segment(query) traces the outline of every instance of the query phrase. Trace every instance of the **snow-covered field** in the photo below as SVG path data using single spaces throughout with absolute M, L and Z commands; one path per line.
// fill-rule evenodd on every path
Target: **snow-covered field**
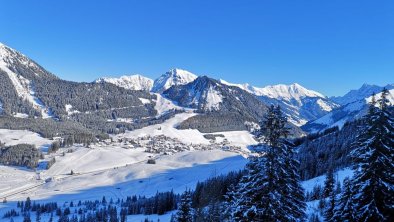
M 173 190 L 178 194 L 189 188 L 194 188 L 198 181 L 203 181 L 214 176 L 238 170 L 243 168 L 247 162 L 245 158 L 235 153 L 218 150 L 204 151 L 192 151 L 179 153 L 171 156 L 164 155 L 157 158 L 156 164 L 147 164 L 146 160 L 138 162 L 143 151 L 135 151 L 134 156 L 130 155 L 129 160 L 137 162 L 120 167 L 116 167 L 102 170 L 92 171 L 90 165 L 80 164 L 84 159 L 74 159 L 82 153 L 90 153 L 88 148 L 78 148 L 82 151 L 77 151 L 66 155 L 63 159 L 59 157 L 59 165 L 55 164 L 51 169 L 45 172 L 43 176 L 46 178 L 53 177 L 52 181 L 46 183 L 42 180 L 37 180 L 34 172 L 26 171 L 22 173 L 22 169 L 16 169 L 12 167 L 4 167 L 0 168 L 2 173 L 7 171 L 5 180 L 0 184 L 1 196 L 12 193 L 17 193 L 7 198 L 8 204 L 0 204 L 0 214 L 15 206 L 15 200 L 25 200 L 28 196 L 33 200 L 46 202 L 55 201 L 60 203 L 83 200 L 94 200 L 99 199 L 103 196 L 117 198 L 125 198 L 131 195 L 140 195 L 153 196 L 157 191 L 162 192 Z M 88 162 L 99 169 L 104 169 L 107 165 L 106 157 L 103 161 L 94 158 L 89 160 L 89 155 L 85 156 Z M 75 166 L 75 175 L 67 175 L 68 168 Z M 99 156 L 104 157 L 105 151 L 98 151 Z M 31 187 L 33 188 L 20 193 L 17 192 Z M 119 164 L 115 159 L 113 164 Z
M 176 126 L 183 121 L 193 116 L 198 115 L 195 113 L 188 112 L 179 114 L 163 123 L 150 126 L 140 129 L 128 132 L 114 136 L 115 139 L 122 138 L 136 138 L 150 135 L 151 136 L 165 135 L 165 136 L 178 139 L 182 142 L 186 144 L 209 144 L 210 142 L 208 139 L 204 138 L 204 134 L 195 129 L 190 129 L 182 130 L 176 129 Z M 233 131 L 231 132 L 218 132 L 213 134 L 220 134 L 224 135 L 231 145 L 238 146 L 246 149 L 247 146 L 256 144 L 257 143 L 249 132 L 245 131 Z
M 326 175 L 322 175 L 303 182 L 301 184 L 305 191 L 308 192 L 312 191 L 315 186 L 319 185 L 322 187 L 324 187 L 324 182 L 326 178 Z M 347 177 L 351 178 L 353 175 L 353 170 L 349 168 L 344 168 L 346 169 L 339 170 L 336 172 L 334 174 L 335 181 L 339 181 L 341 184 L 342 185 L 343 184 L 343 180 Z
M 196 150 L 177 153 L 173 155 L 153 154 L 145 152 L 145 148 L 128 148 L 120 143 L 115 142 L 108 144 L 100 144 L 92 145 L 88 148 L 78 145 L 67 148 L 61 149 L 55 154 L 46 155 L 46 159 L 56 157 L 56 163 L 48 170 L 41 170 L 35 171 L 24 168 L 0 166 L 0 200 L 6 196 L 8 204 L 0 204 L 0 215 L 11 207 L 15 207 L 15 201 L 24 200 L 28 197 L 34 200 L 46 202 L 55 201 L 60 203 L 69 201 L 90 200 L 99 199 L 103 196 L 117 198 L 124 198 L 131 195 L 140 195 L 153 196 L 157 191 L 162 192 L 173 190 L 178 194 L 189 188 L 194 188 L 198 181 L 203 181 L 211 177 L 242 169 L 247 162 L 246 158 L 237 153 L 220 150 L 212 150 L 200 151 Z M 114 141 L 123 138 L 136 138 L 148 135 L 152 136 L 163 135 L 178 139 L 186 144 L 210 144 L 209 140 L 204 138 L 204 134 L 196 130 L 179 130 L 175 128 L 180 122 L 197 114 L 189 112 L 177 115 L 161 124 L 150 126 L 137 130 L 114 136 Z M 32 143 L 39 147 L 47 146 L 53 141 L 40 137 L 38 134 L 26 131 L 0 130 L 0 140 L 9 145 L 24 143 Z M 252 135 L 245 131 L 214 133 L 226 136 L 218 138 L 219 142 L 226 138 L 231 145 L 245 147 L 256 143 Z M 139 221 L 145 219 L 146 215 L 136 215 L 128 219 Z M 169 220 L 171 213 L 159 217 L 164 221 Z M 156 164 L 147 164 L 147 160 L 152 158 L 156 159 Z M 149 216 L 149 218 L 156 220 L 158 216 Z M 74 174 L 70 175 L 71 169 Z
M 48 139 L 42 138 L 39 134 L 26 130 L 16 130 L 0 129 L 0 140 L 1 142 L 6 144 L 7 145 L 14 145 L 26 143 L 29 144 L 33 144 L 38 148 L 52 143 L 52 141 Z

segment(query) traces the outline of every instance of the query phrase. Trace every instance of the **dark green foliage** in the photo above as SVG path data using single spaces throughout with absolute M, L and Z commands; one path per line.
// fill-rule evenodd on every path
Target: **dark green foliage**
M 179 222 L 192 222 L 193 220 L 193 212 L 191 196 L 191 192 L 190 191 L 186 191 L 182 194 L 181 198 L 176 216 L 176 221 Z
M 193 208 L 203 208 L 212 204 L 213 203 L 222 202 L 226 200 L 225 196 L 229 192 L 231 187 L 237 184 L 243 175 L 242 171 L 238 172 L 231 172 L 226 175 L 222 175 L 215 177 L 209 179 L 203 182 L 198 182 L 192 196 Z
M 294 159 L 294 151 L 292 151 L 292 144 L 285 139 L 289 134 L 289 130 L 286 126 L 287 119 L 282 115 L 279 107 L 271 106 L 262 123 L 261 129 L 258 133 L 257 136 L 262 143 L 260 152 L 256 157 L 252 157 L 246 169 L 247 172 L 240 182 L 230 194 L 230 209 L 232 220 L 239 221 L 300 221 L 304 219 L 304 212 L 305 206 L 303 194 L 303 190 L 300 185 L 297 170 L 297 166 L 298 162 Z
M 29 130 L 38 133 L 42 136 L 46 138 L 51 138 L 59 136 L 62 137 L 66 137 L 71 135 L 74 136 L 78 135 L 80 137 L 86 137 L 86 140 L 94 141 L 95 139 L 93 135 L 98 132 L 87 129 L 82 124 L 70 121 L 55 121 L 51 119 L 30 119 L 18 118 L 6 116 L 0 116 L 0 128 L 15 130 Z
M 343 183 L 343 188 L 339 199 L 335 208 L 334 219 L 334 220 L 339 221 L 354 222 L 358 221 L 356 219 L 356 215 L 354 203 L 354 192 L 352 183 L 349 178 L 346 178 Z
M 299 168 L 301 179 L 306 180 L 322 175 L 328 172 L 328 168 L 334 170 L 343 168 L 352 165 L 352 161 L 349 154 L 352 150 L 351 145 L 355 140 L 356 137 L 362 129 L 363 123 L 364 120 L 357 120 L 357 121 L 346 123 L 341 130 L 336 127 L 322 133 L 309 135 L 301 140 L 297 140 L 296 143 L 300 143 L 296 156 L 300 163 L 300 168 Z
M 34 145 L 26 144 L 19 144 L 17 145 L 4 147 L 0 148 L 0 164 L 6 165 L 21 166 L 25 166 L 31 168 L 32 168 L 36 167 L 40 158 L 40 151 L 36 149 Z
M 373 98 L 366 118 L 367 128 L 357 137 L 357 141 L 353 144 L 354 150 L 352 154 L 355 163 L 354 168 L 355 173 L 352 181 L 354 193 L 355 210 L 358 221 L 394 221 L 394 119 L 387 100 L 388 90 L 383 90 L 382 95 L 378 102 L 376 107 L 376 103 Z
M 334 175 L 332 169 L 330 169 L 329 172 L 326 177 L 324 189 L 323 194 L 323 198 L 329 197 L 328 204 L 324 212 L 324 217 L 327 222 L 335 221 L 334 216 L 335 213 L 336 199 L 335 183 Z

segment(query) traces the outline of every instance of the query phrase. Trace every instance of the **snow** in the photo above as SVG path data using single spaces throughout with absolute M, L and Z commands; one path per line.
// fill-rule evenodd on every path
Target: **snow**
M 176 105 L 171 101 L 162 96 L 161 94 L 155 93 L 155 94 L 157 98 L 155 102 L 155 110 L 157 110 L 158 114 L 158 116 L 160 116 L 165 113 L 169 111 L 170 110 L 174 109 L 178 110 L 182 110 L 185 109 L 181 107 Z
M 294 99 L 300 102 L 300 98 L 305 97 L 317 97 L 326 98 L 326 97 L 319 93 L 315 91 L 311 90 L 309 90 L 300 85 L 296 83 L 293 84 L 289 85 L 287 85 L 281 84 L 269 86 L 267 86 L 263 88 L 254 88 L 257 95 L 271 97 L 269 98 L 281 99 L 289 101 L 292 99 Z
M 219 80 L 223 84 L 240 88 L 256 96 L 267 104 L 275 104 L 280 105 L 288 118 L 289 122 L 299 126 L 305 125 L 307 122 L 312 121 L 324 114 L 331 111 L 340 105 L 331 102 L 323 95 L 315 91 L 307 89 L 304 87 L 296 83 L 289 85 L 280 84 L 268 86 L 261 88 L 255 87 L 248 84 L 236 84 L 230 83 L 224 80 Z
M 164 74 L 154 81 L 154 83 L 151 91 L 157 93 L 161 93 L 168 89 L 172 86 L 177 85 L 184 85 L 193 81 L 198 77 L 194 74 L 188 71 L 180 69 L 174 68 L 176 69 L 172 69 Z
M 182 142 L 188 144 L 192 143 L 199 144 L 209 144 L 208 140 L 204 138 L 202 133 L 195 129 L 179 130 L 175 128 L 178 124 L 191 117 L 198 114 L 192 113 L 182 113 L 176 115 L 172 118 L 160 124 L 153 125 L 132 131 L 129 131 L 123 134 L 117 135 L 114 137 L 117 138 L 117 137 L 134 138 L 143 137 L 148 135 L 152 136 L 163 135 L 170 137 L 179 139 Z
M 9 202 L 25 199 L 28 195 L 34 200 L 66 202 L 64 201 L 93 200 L 98 199 L 104 196 L 118 198 L 123 198 L 134 194 L 152 196 L 158 191 L 162 192 L 172 190 L 178 194 L 189 188 L 194 188 L 198 181 L 203 181 L 210 177 L 242 169 L 248 161 L 239 154 L 218 149 L 205 151 L 194 150 L 177 153 L 173 155 L 153 154 L 145 152 L 145 148 L 130 148 L 122 143 L 98 143 L 86 148 L 80 145 L 76 145 L 45 156 L 45 160 L 55 157 L 57 162 L 48 170 L 39 170 L 35 172 L 30 169 L 0 166 L 0 199 L 6 197 Z M 191 112 L 178 114 L 174 117 L 161 124 L 147 127 L 120 135 L 114 136 L 114 142 L 119 138 L 134 138 L 146 135 L 165 135 L 178 138 L 185 143 L 198 143 L 209 144 L 208 140 L 203 137 L 204 134 L 196 130 L 178 130 L 174 128 L 182 121 L 197 114 Z M 27 131 L 0 130 L 0 137 L 6 144 L 33 143 L 38 147 L 43 146 L 52 142 L 42 138 L 37 134 Z M 237 132 L 221 132 L 217 134 L 223 134 L 230 144 L 246 147 L 251 144 L 256 144 L 252 135 L 245 131 Z M 146 164 L 147 160 L 152 158 L 156 159 L 156 164 Z M 72 169 L 75 175 L 69 175 Z M 46 179 L 51 180 L 45 183 Z
M 236 84 L 228 82 L 222 79 L 220 79 L 219 82 L 225 85 L 232 86 L 234 86 L 242 89 L 251 93 L 253 93 L 253 86 L 251 86 L 247 83 L 243 84 Z
M 269 85 L 265 87 L 261 88 L 255 87 L 248 84 L 235 84 L 222 80 L 219 81 L 222 83 L 231 86 L 235 86 L 247 91 L 257 96 L 266 96 L 270 98 L 278 99 L 287 101 L 291 101 L 293 99 L 300 101 L 301 98 L 306 97 L 314 97 L 327 98 L 323 95 L 315 91 L 307 89 L 299 84 L 295 83 L 290 85 L 281 84 L 273 85 Z
M 32 61 L 29 58 L 13 49 L 7 46 L 2 43 L 0 43 L 0 62 L 3 62 L 9 64 L 14 64 L 16 59 L 18 59 L 19 62 L 26 67 L 29 68 L 39 69 L 39 67 Z M 38 76 L 38 75 L 36 72 L 35 74 Z
M 28 114 L 22 113 L 15 113 L 14 112 L 13 117 L 20 118 L 27 118 L 30 116 Z
M 151 102 L 149 99 L 141 98 L 138 99 L 144 104 L 150 104 Z
M 332 97 L 331 99 L 338 103 L 342 105 L 344 105 L 355 102 L 360 100 L 364 100 L 364 99 L 369 97 L 374 93 L 376 94 L 382 91 L 383 87 L 375 85 L 363 84 L 362 87 L 356 90 L 352 90 L 343 96 L 339 97 Z M 394 89 L 394 84 L 389 84 L 384 87 L 389 90 Z
M 77 110 L 73 110 L 73 106 L 70 104 L 66 104 L 65 107 L 67 114 L 70 115 L 78 113 L 79 113 L 81 112 Z
M 106 82 L 111 83 L 120 87 L 131 90 L 140 90 L 149 91 L 152 89 L 153 85 L 153 80 L 149 78 L 136 74 L 138 75 L 123 76 L 116 78 L 105 77 L 97 79 L 96 81 L 97 83 Z
M 352 103 L 346 104 L 348 105 L 343 106 L 343 110 L 347 111 L 348 112 L 352 112 L 359 111 L 365 106 L 366 102 L 364 100 L 360 100 Z
M 324 129 L 327 128 L 337 126 L 340 128 L 347 122 L 361 117 L 366 113 L 366 108 L 368 103 L 372 101 L 372 96 L 363 99 L 348 103 L 339 108 L 339 109 L 329 113 L 314 121 L 312 123 L 320 124 L 325 126 Z M 394 89 L 390 89 L 387 98 L 391 104 L 394 104 Z M 381 93 L 375 94 L 375 99 L 377 100 L 381 97 Z M 339 113 L 339 115 L 335 114 Z
M 161 192 L 168 191 L 172 189 L 177 193 L 181 193 L 188 188 L 194 188 L 197 182 L 205 180 L 211 177 L 241 169 L 245 166 L 247 160 L 238 154 L 219 150 L 203 151 L 193 151 L 180 153 L 170 156 L 163 155 L 158 157 L 155 164 L 146 164 L 146 160 L 138 162 L 139 158 L 144 155 L 144 151 L 140 150 L 134 150 L 135 154 L 129 153 L 129 157 L 123 157 L 123 159 L 129 159 L 130 163 L 126 166 L 116 166 L 121 164 L 113 157 L 106 157 L 107 151 L 98 156 L 93 153 L 86 154 L 81 157 L 79 152 L 88 152 L 83 148 L 79 148 L 82 150 L 71 153 L 67 153 L 65 157 L 59 156 L 53 168 L 45 172 L 41 173 L 41 178 L 54 178 L 51 182 L 45 183 L 35 179 L 33 172 L 23 173 L 18 172 L 13 179 L 15 181 L 6 181 L 1 184 L 0 190 L 4 190 L 16 181 L 21 181 L 26 180 L 24 184 L 16 185 L 9 189 L 7 193 L 11 193 L 36 186 L 27 192 L 22 192 L 6 198 L 9 200 L 17 200 L 24 199 L 28 196 L 35 200 L 56 201 L 64 201 L 91 200 L 98 199 L 104 196 L 118 198 L 124 198 L 130 195 L 143 195 L 150 196 L 154 195 L 157 191 Z M 70 167 L 75 167 L 75 175 L 66 175 L 69 171 Z M 93 165 L 98 169 L 105 169 L 92 171 L 89 165 Z M 12 167 L 4 167 L 8 173 L 12 172 Z M 78 163 L 84 161 L 91 162 L 86 164 Z M 3 197 L 4 193 L 0 193 L 0 198 Z M 123 154 L 113 154 L 120 156 Z M 100 160 L 101 156 L 105 160 Z M 103 151 L 96 151 L 99 153 Z
M 210 141 L 204 137 L 205 134 L 200 132 L 196 129 L 186 129 L 180 130 L 175 127 L 185 120 L 199 114 L 188 112 L 185 113 L 181 113 L 176 115 L 172 118 L 160 124 L 149 126 L 139 129 L 114 136 L 114 139 L 123 138 L 135 138 L 147 136 L 152 136 L 164 135 L 168 137 L 175 138 L 186 144 L 194 143 L 192 144 L 210 144 Z M 214 134 L 223 134 L 228 141 L 229 141 L 231 145 L 239 146 L 245 149 L 250 145 L 256 144 L 256 142 L 251 134 L 247 131 L 234 131 L 230 132 L 218 132 Z
M 311 192 L 315 186 L 319 185 L 322 187 L 324 187 L 324 182 L 326 178 L 326 175 L 321 175 L 323 176 L 319 176 L 306 181 L 302 181 L 301 184 L 305 191 L 306 192 Z M 344 179 L 347 177 L 351 178 L 353 175 L 353 170 L 349 168 L 345 168 L 341 170 L 338 170 L 334 175 L 336 181 L 340 181 L 341 185 L 342 184 Z
M 324 110 L 328 112 L 330 112 L 332 109 L 332 107 L 324 101 L 322 99 L 318 99 L 317 102 L 318 105 Z
M 0 129 L 0 141 L 5 144 L 11 146 L 9 145 L 26 144 L 32 144 L 36 146 L 38 148 L 52 143 L 52 141 L 48 139 L 42 137 L 38 134 L 27 130 L 16 130 Z
M 172 214 L 176 214 L 176 211 L 172 211 L 174 212 L 169 212 L 163 215 L 155 215 L 157 214 L 151 215 L 130 215 L 127 217 L 127 221 L 136 222 L 145 221 L 146 217 L 149 221 L 154 221 L 154 222 L 158 221 L 163 222 L 167 222 L 171 221 L 171 218 Z
M 389 93 L 389 95 L 387 95 L 387 98 L 391 105 L 394 105 L 394 89 L 392 89 L 388 91 Z M 375 96 L 376 101 L 381 98 L 382 93 L 381 92 L 377 94 Z M 372 96 L 369 96 L 369 97 L 365 99 L 367 103 L 371 102 L 372 100 Z
M 35 93 L 33 89 L 33 87 L 29 80 L 15 73 L 8 68 L 7 64 L 4 60 L 0 59 L 0 69 L 4 71 L 8 76 L 14 86 L 15 89 L 19 97 L 29 102 L 36 110 L 40 110 L 43 118 L 49 118 L 53 117 L 53 116 L 49 108 L 45 107 L 45 106 L 36 96 L 35 98 Z
M 212 88 L 214 87 L 209 87 L 209 88 L 206 95 L 206 102 L 207 100 L 206 107 L 204 107 L 208 110 L 218 110 L 220 105 L 221 102 L 222 104 L 223 99 L 221 94 L 217 91 Z

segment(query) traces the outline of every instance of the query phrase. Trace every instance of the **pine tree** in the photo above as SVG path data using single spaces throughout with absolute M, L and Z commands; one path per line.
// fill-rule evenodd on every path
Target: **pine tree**
M 330 222 L 332 222 L 337 221 L 335 217 L 334 218 L 335 213 L 336 201 L 336 193 L 334 189 L 332 189 L 329 194 L 329 199 L 327 208 L 325 210 L 324 215 L 325 221 Z
M 192 222 L 193 220 L 193 211 L 191 197 L 191 193 L 190 191 L 186 191 L 182 194 L 181 199 L 181 201 L 179 206 L 178 211 L 175 218 L 177 222 Z
M 283 115 L 279 107 L 271 106 L 262 123 L 261 129 L 257 135 L 261 143 L 262 150 L 255 157 L 251 157 L 249 163 L 246 168 L 247 173 L 241 180 L 234 191 L 229 194 L 231 199 L 230 208 L 232 219 L 236 221 L 299 221 L 304 219 L 304 211 L 305 207 L 303 191 L 299 183 L 299 178 L 297 170 L 298 161 L 294 160 L 292 146 L 286 139 L 290 132 L 286 126 L 287 120 Z
M 37 210 L 36 213 L 36 222 L 40 222 L 41 220 L 41 214 L 40 210 Z
M 352 222 L 356 222 L 356 217 L 354 209 L 353 190 L 351 182 L 349 178 L 345 178 L 343 184 L 343 189 L 342 191 L 336 207 L 335 208 L 334 219 L 337 221 Z
M 333 170 L 330 168 L 328 171 L 324 184 L 323 197 L 325 198 L 330 197 L 334 189 L 335 183 Z
M 330 168 L 328 171 L 324 184 L 323 197 L 324 198 L 329 198 L 329 200 L 326 207 L 324 211 L 324 215 L 325 221 L 332 222 L 330 221 L 334 221 L 334 212 L 336 203 L 336 199 L 335 182 L 333 170 Z
M 26 213 L 24 216 L 23 221 L 24 222 L 31 222 L 30 213 Z
M 370 104 L 368 113 L 365 118 L 367 124 L 366 128 L 356 140 L 352 154 L 355 163 L 354 168 L 355 172 L 353 182 L 355 192 L 354 197 L 355 210 L 357 217 L 357 221 L 394 221 L 394 120 L 388 104 L 387 95 L 389 94 L 388 90 L 384 89 L 378 102 L 377 108 L 374 96 Z

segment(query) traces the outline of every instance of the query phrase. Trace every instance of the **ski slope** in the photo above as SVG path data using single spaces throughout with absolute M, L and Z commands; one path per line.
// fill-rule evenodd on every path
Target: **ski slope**
M 101 160 L 94 163 L 100 170 L 90 171 L 88 167 L 85 172 L 80 168 L 76 170 L 74 175 L 66 174 L 67 170 L 63 171 L 58 171 L 56 167 L 47 171 L 41 175 L 41 180 L 37 180 L 33 172 L 20 173 L 11 180 L 7 179 L 1 183 L 0 191 L 9 190 L 0 194 L 0 199 L 8 193 L 13 190 L 17 191 L 30 186 L 41 185 L 31 190 L 7 197 L 8 201 L 22 200 L 29 197 L 35 200 L 55 201 L 62 202 L 68 201 L 89 200 L 99 199 L 103 196 L 118 198 L 124 198 L 131 195 L 145 195 L 149 196 L 154 195 L 157 191 L 161 192 L 168 191 L 172 189 L 178 193 L 182 193 L 185 189 L 194 187 L 198 181 L 202 181 L 214 176 L 242 169 L 248 160 L 238 154 L 219 150 L 212 150 L 210 151 L 196 151 L 184 152 L 169 156 L 164 155 L 157 157 L 156 164 L 147 164 L 145 160 L 132 163 L 123 166 L 107 168 L 101 165 Z M 67 154 L 62 160 L 59 156 L 61 165 L 72 166 L 78 163 L 73 156 L 77 156 L 78 152 Z M 10 176 L 13 169 L 12 167 L 1 167 L 2 171 L 8 171 Z M 19 182 L 26 181 L 19 187 L 15 186 L 15 181 Z M 44 178 L 53 178 L 50 182 L 45 183 Z M 134 154 L 139 157 L 143 151 Z M 20 171 L 16 168 L 16 172 Z

